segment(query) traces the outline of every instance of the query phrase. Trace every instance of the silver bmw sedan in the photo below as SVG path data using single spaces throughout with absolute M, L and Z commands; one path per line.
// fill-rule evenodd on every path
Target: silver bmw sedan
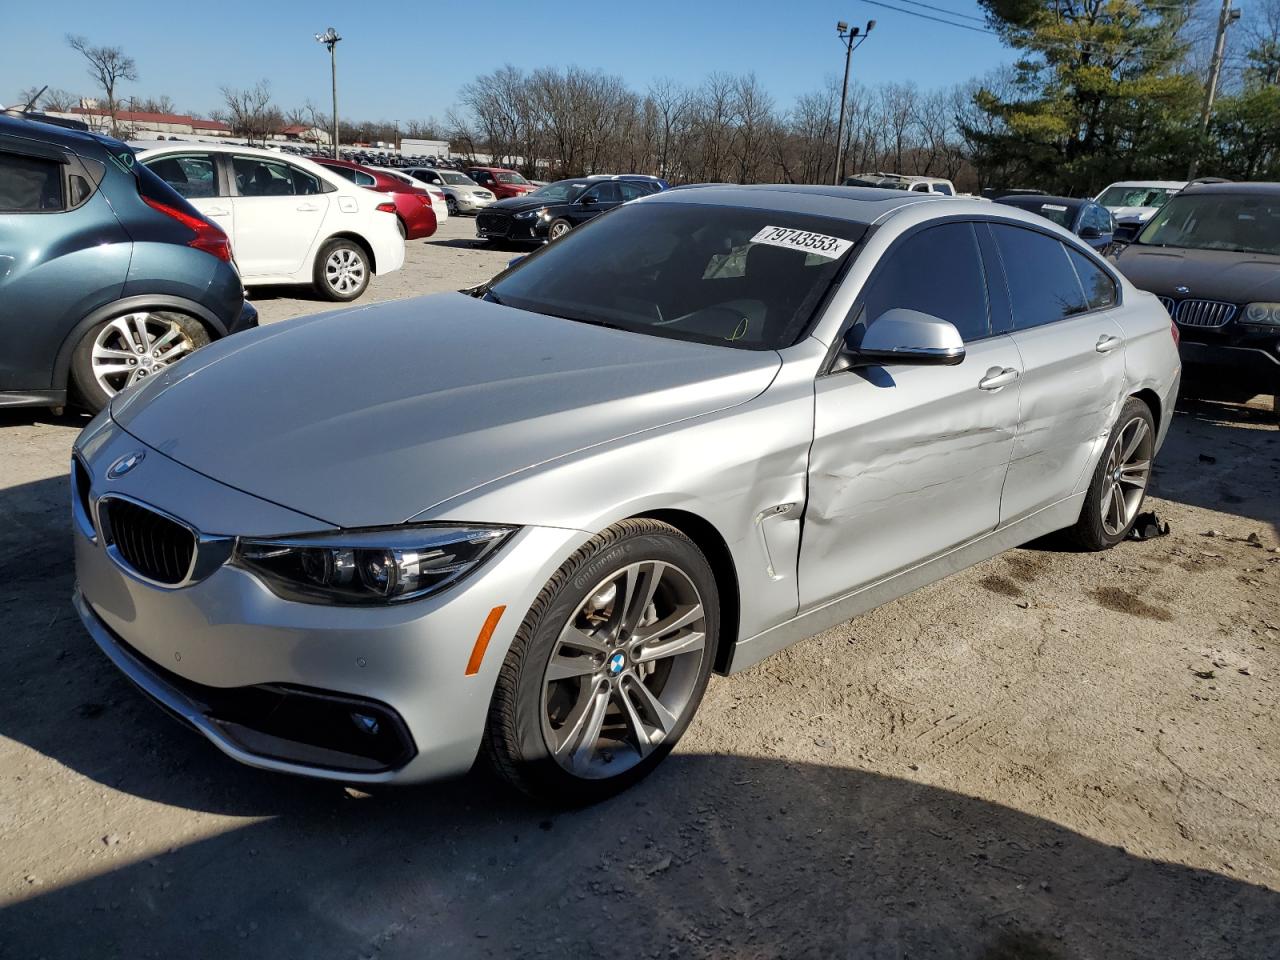
M 234 758 L 259 767 L 356 783 L 420 781 L 464 772 L 482 755 L 515 786 L 553 803 L 586 803 L 612 794 L 652 771 L 691 723 L 711 673 L 740 671 L 790 644 L 999 552 L 1056 530 L 1089 551 L 1116 546 L 1135 523 L 1173 408 L 1180 373 L 1175 331 L 1165 310 L 1064 230 L 1015 208 L 888 190 L 790 186 L 705 186 L 668 191 L 613 210 L 472 290 L 300 318 L 217 342 L 116 399 L 77 439 L 72 467 L 78 612 L 95 642 L 142 690 Z

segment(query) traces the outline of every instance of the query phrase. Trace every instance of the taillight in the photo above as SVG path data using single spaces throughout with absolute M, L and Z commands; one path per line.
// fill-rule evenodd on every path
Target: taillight
M 179 222 L 195 233 L 195 237 L 187 245 L 210 254 L 225 262 L 232 262 L 232 253 L 229 238 L 219 227 L 201 218 L 192 215 L 145 196 L 142 196 L 143 201 L 150 207 Z
M 1176 322 L 1171 321 L 1171 332 L 1172 338 L 1176 347 L 1180 345 L 1180 334 L 1176 324 Z
M 377 211 L 394 214 L 397 212 L 395 204 L 392 202 L 386 202 L 380 203 L 375 208 Z

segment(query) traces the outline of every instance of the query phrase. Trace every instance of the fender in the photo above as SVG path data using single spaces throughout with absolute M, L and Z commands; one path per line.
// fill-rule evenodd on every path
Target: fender
M 119 299 L 96 309 L 74 326 L 63 341 L 54 364 L 52 384 L 64 387 L 69 381 L 70 364 L 75 348 L 86 333 L 96 324 L 117 315 L 144 309 L 170 310 L 187 314 L 202 322 L 210 332 L 212 340 L 228 336 L 226 325 L 210 310 L 196 302 L 182 297 L 162 294 L 145 294 Z

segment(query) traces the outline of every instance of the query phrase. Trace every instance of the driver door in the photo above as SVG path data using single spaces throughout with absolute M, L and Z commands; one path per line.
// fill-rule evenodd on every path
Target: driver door
M 575 226 L 585 222 L 618 205 L 623 201 L 617 181 L 607 181 L 596 185 L 585 193 L 570 209 L 566 216 Z
M 798 575 L 801 610 L 812 608 L 934 557 L 989 532 L 999 524 L 1001 494 L 1017 433 L 1020 356 L 1010 335 L 993 331 L 986 279 L 974 226 L 956 222 L 926 227 L 902 239 L 885 254 L 852 310 L 855 323 L 871 323 L 894 307 L 915 310 L 952 322 L 965 340 L 966 358 L 956 366 L 869 365 L 824 375 L 815 384 L 815 427 Z

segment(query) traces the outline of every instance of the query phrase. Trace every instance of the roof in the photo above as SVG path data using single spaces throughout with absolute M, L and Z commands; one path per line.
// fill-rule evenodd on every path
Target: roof
M 1019 206 L 1027 208 L 1049 204 L 1063 206 L 1069 209 L 1074 209 L 1084 204 L 1095 202 L 1090 198 L 1070 198 L 1057 196 L 1036 194 L 1012 194 L 996 198 L 995 202 L 1008 205 Z
M 1110 184 L 1104 189 L 1109 189 L 1113 187 L 1138 188 L 1160 188 L 1180 190 L 1187 185 L 1187 181 L 1126 180 L 1124 181 L 1118 181 Z
M 90 145 L 101 145 L 124 148 L 124 144 L 112 138 L 89 131 L 82 131 L 32 119 L 19 118 L 0 113 L 0 133 L 55 144 L 73 149 L 79 146 Z
M 202 119 L 187 115 L 142 111 L 116 110 L 115 117 L 118 122 L 143 123 L 162 123 L 172 125 L 184 125 L 199 129 L 220 130 L 231 130 L 228 125 L 219 121 Z M 106 117 L 110 114 L 106 109 L 77 107 L 72 107 L 66 112 L 77 115 L 99 117 Z
M 1199 195 L 1203 194 L 1222 195 L 1248 195 L 1270 197 L 1280 197 L 1280 182 L 1219 182 L 1213 183 L 1193 184 L 1185 188 L 1181 193 Z
M 748 185 L 712 184 L 680 187 L 658 193 L 646 198 L 644 202 L 692 203 L 747 207 L 789 213 L 834 217 L 860 223 L 871 224 L 901 208 L 920 203 L 955 203 L 970 208 L 976 201 L 964 198 L 954 199 L 938 194 L 912 193 L 897 189 L 782 184 L 774 185 Z

